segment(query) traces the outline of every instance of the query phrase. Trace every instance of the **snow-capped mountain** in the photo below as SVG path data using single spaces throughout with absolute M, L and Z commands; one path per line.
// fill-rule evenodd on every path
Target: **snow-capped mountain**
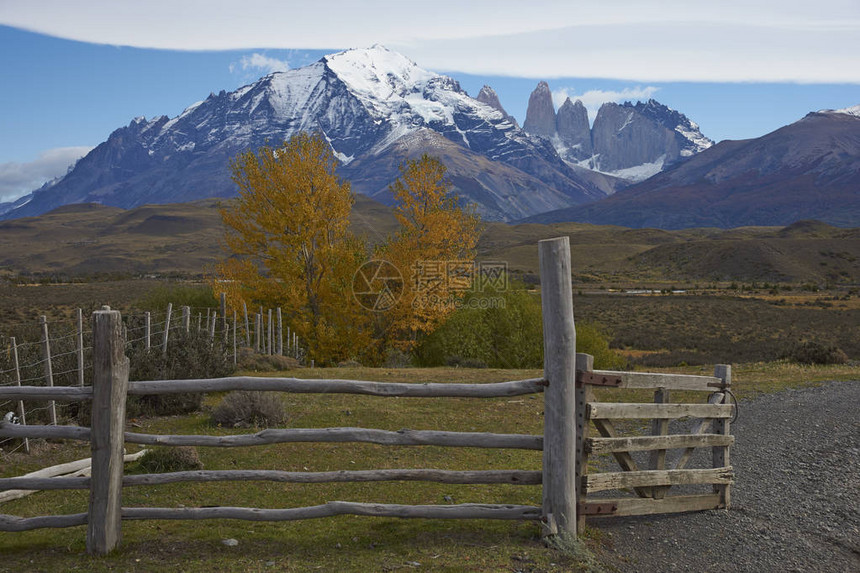
M 789 225 L 799 220 L 814 219 L 838 226 L 853 227 L 860 226 L 860 105 L 848 109 L 813 112 L 798 121 L 755 139 L 721 142 L 647 180 L 622 190 L 604 200 L 585 206 L 549 212 L 532 217 L 527 221 L 545 223 L 567 221 L 671 229 L 690 227 L 726 227 L 773 225 Z
M 612 183 L 566 164 L 549 143 L 535 140 L 518 127 L 504 111 L 469 96 L 454 79 L 422 69 L 405 57 L 379 45 L 332 54 L 306 67 L 272 74 L 232 92 L 220 92 L 192 105 L 177 117 L 137 118 L 118 130 L 81 160 L 64 178 L 29 195 L 25 203 L 0 215 L 0 219 L 36 215 L 65 204 L 91 202 L 127 208 L 147 203 L 183 202 L 208 197 L 231 197 L 237 190 L 229 176 L 229 159 L 239 152 L 265 144 L 276 145 L 300 130 L 320 131 L 325 136 L 343 165 L 341 172 L 358 191 L 385 201 L 401 160 L 425 153 L 444 155 L 456 191 L 488 219 L 509 220 L 602 198 L 612 190 Z
M 531 95 L 523 128 L 529 133 L 549 140 L 563 159 L 572 164 L 624 179 L 631 182 L 641 181 L 684 159 L 711 147 L 715 143 L 702 134 L 698 126 L 684 115 L 652 99 L 646 102 L 604 103 L 598 111 L 593 126 L 589 127 L 587 111 L 580 100 L 573 102 L 568 97 L 556 113 L 553 103 L 551 91 L 547 82 L 540 82 Z

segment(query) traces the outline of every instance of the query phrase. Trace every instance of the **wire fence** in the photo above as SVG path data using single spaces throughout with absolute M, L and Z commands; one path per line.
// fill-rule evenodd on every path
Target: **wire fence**
M 264 309 L 249 315 L 233 313 L 224 320 L 221 308 L 169 306 L 165 309 L 123 315 L 123 330 L 126 352 L 133 360 L 148 360 L 156 353 L 166 353 L 169 345 L 186 344 L 192 335 L 216 338 L 232 350 L 234 365 L 238 360 L 239 351 L 260 354 L 289 356 L 303 363 L 306 352 L 294 330 L 282 323 L 280 309 Z M 48 321 L 45 315 L 33 321 L 0 327 L 0 386 L 91 386 L 93 373 L 93 346 L 90 318 L 79 308 L 75 319 Z M 22 424 L 47 424 L 76 423 L 81 421 L 84 407 L 80 402 L 64 403 L 49 401 L 0 400 L 0 416 Z M 28 439 L 0 439 L 0 455 L 31 451 Z

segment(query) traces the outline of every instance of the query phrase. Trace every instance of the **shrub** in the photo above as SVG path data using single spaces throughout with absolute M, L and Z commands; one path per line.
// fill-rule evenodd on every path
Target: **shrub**
M 288 356 L 256 354 L 251 348 L 244 348 L 239 350 L 239 355 L 237 360 L 239 369 L 243 370 L 260 371 L 279 371 L 296 369 L 300 367 L 300 363 L 297 359 Z
M 213 423 L 226 427 L 268 427 L 282 425 L 287 418 L 283 405 L 279 396 L 271 392 L 237 391 L 227 394 L 220 404 L 216 407 L 213 413 Z
M 808 340 L 804 341 L 796 342 L 784 351 L 782 357 L 797 363 L 806 364 L 845 364 L 848 360 L 847 355 L 839 347 L 832 343 L 815 340 Z
M 144 347 L 137 347 L 129 351 L 130 366 L 129 381 L 147 380 L 176 380 L 223 377 L 232 374 L 235 370 L 229 350 L 219 339 L 211 340 L 206 333 L 193 331 L 186 333 L 181 330 L 172 334 L 168 341 L 167 354 L 163 353 L 160 347 L 154 347 L 147 351 Z M 176 394 L 129 396 L 127 410 L 128 416 L 147 415 L 169 415 L 184 414 L 199 410 L 202 404 L 203 393 L 183 393 Z
M 148 450 L 140 459 L 138 462 L 139 467 L 147 473 L 157 473 L 195 470 L 204 468 L 196 448 L 192 446 L 181 446 L 177 447 L 156 448 Z
M 189 306 L 193 308 L 217 308 L 221 302 L 216 298 L 209 286 L 203 285 L 187 285 L 172 283 L 159 285 L 151 290 L 136 303 L 137 307 L 145 309 L 166 309 L 169 303 L 173 304 L 174 311 L 182 306 Z
M 410 354 L 398 349 L 390 348 L 386 350 L 383 366 L 387 368 L 406 368 L 412 365 L 412 357 Z
M 521 288 L 511 288 L 507 290 L 468 294 L 461 306 L 442 326 L 425 338 L 416 349 L 416 362 L 423 366 L 458 365 L 463 366 L 501 368 L 541 368 L 543 364 L 543 337 L 540 299 Z M 627 365 L 626 359 L 609 347 L 609 337 L 596 324 L 580 321 L 577 325 L 577 351 L 595 356 L 595 369 L 620 369 Z M 490 300 L 493 304 L 475 304 L 474 300 Z

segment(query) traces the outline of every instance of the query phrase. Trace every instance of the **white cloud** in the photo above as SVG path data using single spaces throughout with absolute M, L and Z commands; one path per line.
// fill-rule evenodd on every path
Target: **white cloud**
M 644 101 L 652 98 L 659 88 L 652 86 L 631 88 L 625 88 L 619 91 L 607 90 L 590 90 L 578 95 L 573 88 L 564 87 L 552 90 L 552 98 L 557 110 L 569 96 L 572 101 L 581 100 L 588 112 L 590 121 L 593 122 L 597 112 L 602 104 L 608 102 L 620 103 L 626 101 Z
M 94 148 L 81 146 L 56 148 L 42 152 L 37 159 L 29 162 L 9 162 L 0 164 L 0 202 L 6 202 L 13 201 L 35 189 L 54 178 L 65 174 L 70 166 Z
M 222 3 L 213 11 L 208 0 L 149 0 L 145 12 L 132 0 L 41 0 L 37 2 L 0 2 L 0 23 L 60 37 L 96 43 L 179 50 L 273 49 L 341 49 L 382 43 L 400 51 L 430 70 L 540 78 L 557 77 L 601 77 L 646 82 L 669 81 L 779 81 L 860 83 L 860 3 L 855 0 L 722 0 L 718 2 L 692 2 L 685 0 L 615 0 L 610 4 L 581 0 L 470 0 L 436 0 L 430 10 L 426 3 L 385 0 L 329 0 L 321 17 L 319 3 L 264 0 Z
M 281 72 L 289 70 L 290 66 L 287 61 L 269 57 L 260 53 L 254 53 L 250 56 L 243 56 L 238 63 L 242 70 L 261 71 L 267 74 L 274 72 Z M 234 72 L 237 68 L 235 64 L 230 64 L 230 71 Z

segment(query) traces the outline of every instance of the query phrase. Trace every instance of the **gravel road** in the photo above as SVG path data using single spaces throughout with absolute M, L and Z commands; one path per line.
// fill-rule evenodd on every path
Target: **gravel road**
M 860 382 L 831 382 L 816 388 L 783 391 L 740 404 L 739 419 L 732 427 L 736 442 L 731 454 L 735 475 L 731 510 L 643 517 L 611 518 L 590 521 L 605 534 L 610 548 L 604 555 L 604 561 L 624 572 L 694 571 L 699 572 L 860 572 Z

